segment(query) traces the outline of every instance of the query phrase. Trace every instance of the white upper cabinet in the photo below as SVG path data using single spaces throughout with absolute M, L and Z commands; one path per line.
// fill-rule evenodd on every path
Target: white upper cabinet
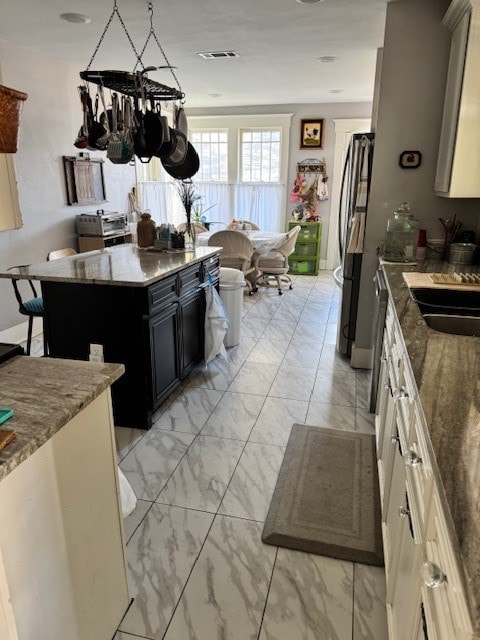
M 446 89 L 444 110 L 435 184 L 437 195 L 454 198 L 480 197 L 480 0 L 453 0 L 442 22 L 452 30 L 452 41 Z

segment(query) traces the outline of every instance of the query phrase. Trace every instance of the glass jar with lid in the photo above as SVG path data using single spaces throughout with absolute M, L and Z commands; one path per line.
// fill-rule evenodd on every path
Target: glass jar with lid
M 415 259 L 419 230 L 419 224 L 418 220 L 414 218 L 408 203 L 404 202 L 394 212 L 394 216 L 388 220 L 384 255 L 384 259 L 391 262 L 413 262 Z

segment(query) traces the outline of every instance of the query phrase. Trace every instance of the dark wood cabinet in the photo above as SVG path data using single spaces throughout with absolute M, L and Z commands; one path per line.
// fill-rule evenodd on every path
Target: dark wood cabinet
M 117 426 L 151 428 L 152 415 L 204 357 L 205 288 L 209 272 L 215 285 L 218 281 L 218 255 L 187 267 L 149 286 L 141 287 L 64 282 L 42 281 L 42 293 L 46 310 L 46 330 L 52 357 L 88 360 L 92 353 L 92 345 L 100 345 L 105 361 L 125 364 L 125 374 L 112 387 L 114 422 Z
M 148 346 L 150 361 L 150 370 L 152 409 L 156 410 L 172 391 L 179 386 L 181 379 L 181 371 L 179 353 L 179 339 L 180 327 L 179 306 L 175 301 L 148 320 Z
M 198 288 L 181 298 L 180 307 L 181 325 L 182 329 L 180 337 L 181 372 L 182 378 L 185 378 L 193 369 L 202 357 L 204 350 L 204 329 L 205 307 L 205 297 L 204 290 Z

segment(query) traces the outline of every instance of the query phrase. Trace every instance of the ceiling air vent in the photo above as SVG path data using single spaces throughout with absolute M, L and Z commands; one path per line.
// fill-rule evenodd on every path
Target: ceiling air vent
M 239 57 L 239 54 L 233 51 L 220 51 L 218 52 L 206 52 L 198 53 L 199 56 L 205 59 L 215 59 L 230 58 L 234 58 Z

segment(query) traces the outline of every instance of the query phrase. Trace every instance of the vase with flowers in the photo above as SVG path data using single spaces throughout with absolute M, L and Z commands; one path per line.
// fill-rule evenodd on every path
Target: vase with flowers
M 194 249 L 195 245 L 195 227 L 192 221 L 192 210 L 195 204 L 202 199 L 196 190 L 190 178 L 185 180 L 176 180 L 175 185 L 176 189 L 185 210 L 186 216 L 186 225 L 184 235 L 186 249 Z

